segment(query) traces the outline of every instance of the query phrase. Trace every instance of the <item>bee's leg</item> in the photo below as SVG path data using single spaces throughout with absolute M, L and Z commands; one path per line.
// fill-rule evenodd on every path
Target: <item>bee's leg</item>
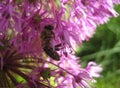
M 60 51 L 58 50 L 63 49 L 61 42 L 60 44 L 55 45 L 55 51 Z

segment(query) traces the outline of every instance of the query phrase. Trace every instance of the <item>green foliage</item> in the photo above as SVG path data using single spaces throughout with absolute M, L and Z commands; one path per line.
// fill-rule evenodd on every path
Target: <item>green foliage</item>
M 96 85 L 95 83 L 96 87 L 97 88 L 120 88 L 120 76 L 119 76 L 115 74 L 109 74 L 108 72 L 107 76 L 102 77 L 98 79 Z
M 81 47 L 80 45 L 79 51 L 77 53 L 78 57 L 79 55 L 83 62 L 84 67 L 86 64 L 86 62 L 91 61 L 96 61 L 97 63 L 101 63 L 103 67 L 104 71 L 103 72 L 103 78 L 102 78 L 98 80 L 98 85 L 97 83 L 98 88 L 107 88 L 105 87 L 112 88 L 119 88 L 120 84 L 118 84 L 118 81 L 120 81 L 120 77 L 118 78 L 117 78 L 120 73 L 120 16 L 116 18 L 111 18 L 109 22 L 105 24 L 98 27 L 95 34 L 94 35 L 92 39 L 89 40 L 91 41 L 86 42 L 85 41 Z M 120 12 L 120 5 L 119 5 L 115 7 L 119 14 Z M 108 85 L 105 84 L 109 83 L 108 84 Z M 111 85 L 110 86 L 110 87 L 107 86 Z M 106 82 L 107 81 L 109 82 Z
M 45 79 L 50 78 L 51 74 L 51 69 L 49 68 L 44 69 L 41 73 L 42 77 Z

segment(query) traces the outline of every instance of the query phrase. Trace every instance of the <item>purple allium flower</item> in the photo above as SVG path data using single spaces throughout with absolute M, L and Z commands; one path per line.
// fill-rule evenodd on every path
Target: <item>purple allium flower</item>
M 29 69 L 28 70 L 34 68 L 34 65 L 30 65 L 27 63 L 25 63 L 21 60 L 25 60 L 27 58 L 25 57 L 20 53 L 18 52 L 20 51 L 16 50 L 14 46 L 10 45 L 9 44 L 9 40 L 5 39 L 2 40 L 4 41 L 1 40 L 3 44 L 3 46 L 1 46 L 0 53 L 0 69 L 1 67 L 0 71 L 1 75 L 0 78 L 1 84 L 0 82 L 0 87 L 12 87 L 13 84 L 15 86 L 19 84 L 18 80 L 16 79 L 16 75 L 22 76 L 24 80 L 25 79 L 27 82 L 29 79 L 29 78 L 24 72 L 25 69 Z M 27 70 L 25 71 L 27 72 Z M 10 78 L 10 82 L 9 80 Z
M 102 70 L 103 70 L 101 65 L 98 65 L 94 62 L 89 62 L 87 67 L 86 68 L 87 72 L 88 70 L 90 74 L 92 77 L 100 77 L 100 72 L 102 72 Z
M 91 88 L 90 85 L 91 85 L 90 81 L 93 82 L 94 82 L 94 79 L 93 79 L 91 74 L 88 69 L 81 68 L 81 66 L 76 63 L 78 59 L 78 58 L 73 55 L 69 54 L 68 55 L 66 58 L 65 56 L 61 57 L 62 60 L 56 63 L 55 61 L 54 64 L 52 60 L 50 63 L 58 67 L 59 69 L 60 67 L 59 71 L 56 72 L 54 69 L 55 73 L 54 71 L 53 75 L 57 75 L 56 80 L 55 78 L 55 82 L 58 82 L 58 84 L 57 88 L 76 88 L 80 86 L 83 88 L 87 87 L 90 88 Z
M 34 86 L 40 87 L 38 86 L 45 87 L 49 87 L 42 82 L 44 81 L 36 80 L 40 78 L 34 78 L 33 80 L 33 76 L 32 71 L 36 72 L 35 73 L 35 74 L 39 73 L 43 74 L 43 75 L 41 76 L 48 78 L 46 77 L 49 76 L 49 77 L 51 76 L 48 73 L 50 70 L 49 68 L 45 68 L 39 69 L 42 71 L 36 71 L 32 69 L 36 69 L 37 64 L 35 58 L 34 59 L 31 57 L 27 56 L 24 54 L 23 54 L 16 49 L 17 48 L 12 45 L 12 43 L 10 46 L 9 40 L 5 39 L 0 39 L 1 43 L 4 45 L 0 46 L 0 78 L 1 84 L 0 82 L 0 87 L 8 87 L 10 88 L 14 86 L 17 86 L 17 88 L 20 88 L 20 86 L 27 87 L 27 86 L 31 88 L 36 87 Z M 44 65 L 44 62 L 40 62 L 39 60 L 39 65 L 40 63 Z M 47 75 L 44 76 L 44 74 L 47 74 L 49 75 L 45 76 Z M 18 79 L 21 78 L 21 80 Z M 32 73 L 32 77 L 31 75 Z M 17 77 L 19 78 L 16 78 Z
M 120 2 L 119 0 L 91 0 L 0 0 L 0 75 L 0 87 L 13 87 L 20 88 L 24 87 L 35 88 L 33 87 L 40 88 L 76 88 L 80 86 L 82 88 L 86 88 L 86 87 L 90 88 L 92 80 L 94 81 L 93 77 L 100 77 L 99 73 L 102 71 L 102 67 L 91 61 L 86 68 L 82 68 L 78 63 L 78 59 L 74 53 L 78 45 L 81 45 L 84 40 L 88 41 L 91 38 L 95 31 L 97 26 L 104 23 L 108 21 L 110 17 L 115 17 L 119 15 L 114 9 L 114 4 L 119 4 Z M 45 30 L 47 25 L 50 25 L 52 28 Z M 18 80 L 18 77 L 22 77 L 22 80 Z M 55 58 L 59 58 L 56 62 Z M 53 80 L 53 83 L 50 82 Z
M 112 3 L 119 4 L 120 4 L 120 0 L 111 0 L 114 2 Z

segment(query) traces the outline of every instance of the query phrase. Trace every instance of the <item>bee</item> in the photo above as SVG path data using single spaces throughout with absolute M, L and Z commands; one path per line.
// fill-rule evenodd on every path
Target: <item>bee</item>
M 43 49 L 46 54 L 54 60 L 59 61 L 60 60 L 60 56 L 59 55 L 53 47 L 52 48 L 51 42 L 54 37 L 55 39 L 55 35 L 53 31 L 53 26 L 51 25 L 46 25 L 42 31 L 40 36 L 42 43 L 41 44 Z

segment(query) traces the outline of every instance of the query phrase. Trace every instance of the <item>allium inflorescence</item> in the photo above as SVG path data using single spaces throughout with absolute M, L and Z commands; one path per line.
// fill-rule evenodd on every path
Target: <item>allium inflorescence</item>
M 82 88 L 91 87 L 91 83 L 96 81 L 92 77 L 100 77 L 100 73 L 102 69 L 101 65 L 98 65 L 94 62 L 89 62 L 87 68 L 82 68 L 78 62 L 78 57 L 75 56 L 75 51 L 78 45 L 82 45 L 82 41 L 90 39 L 94 33 L 97 26 L 104 23 L 108 21 L 110 17 L 115 17 L 119 15 L 114 9 L 114 4 L 119 4 L 120 2 L 119 0 L 0 0 L 0 83 L 0 87 L 6 87 L 11 88 L 13 87 L 20 88 L 75 88 L 81 87 Z M 48 28 L 49 31 L 45 30 L 48 25 L 52 27 L 52 30 Z

